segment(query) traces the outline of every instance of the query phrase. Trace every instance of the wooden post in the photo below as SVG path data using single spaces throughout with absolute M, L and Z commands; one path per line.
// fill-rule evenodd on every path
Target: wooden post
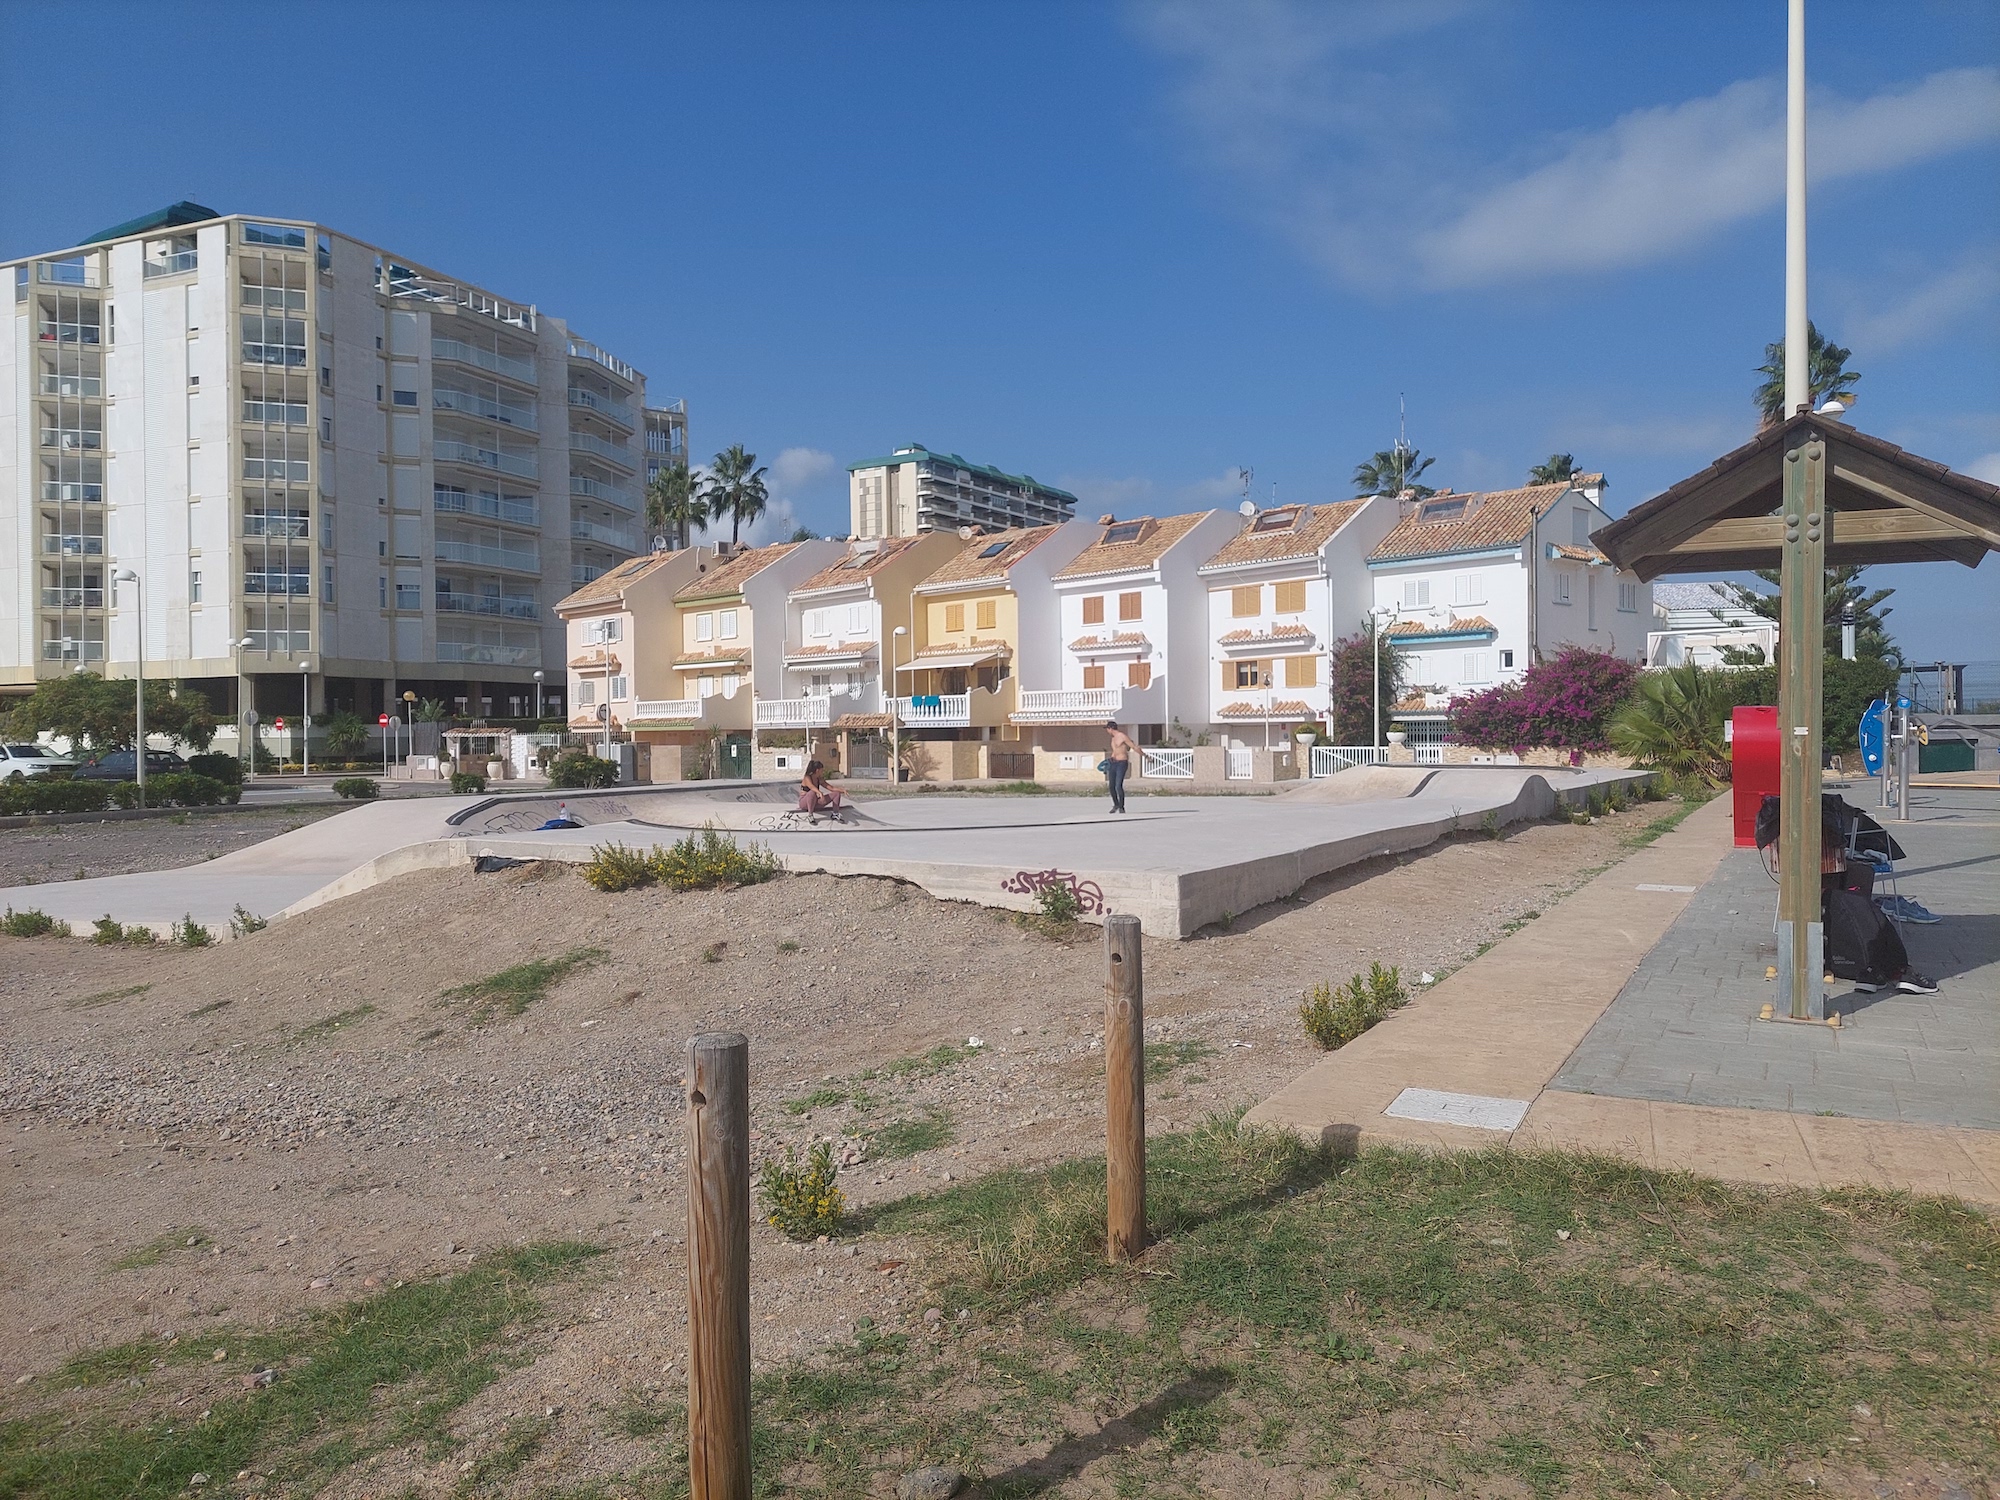
M 1107 1248 L 1110 1261 L 1125 1260 L 1142 1252 L 1146 1244 L 1145 1201 L 1145 1115 L 1143 1031 L 1143 984 L 1140 921 L 1135 915 L 1117 914 L 1105 920 L 1105 941 L 1108 969 L 1105 1038 L 1107 1077 Z
M 747 1037 L 737 1032 L 700 1034 L 690 1042 L 687 1074 L 688 1216 L 689 1441 L 691 1500 L 749 1500 L 751 1489 L 750 1446 L 749 1235 L 750 1212 Z
M 1825 445 L 1815 433 L 1785 454 L 1782 515 L 1785 539 L 1782 553 L 1779 702 L 1781 824 L 1778 989 L 1791 1019 L 1824 1019 L 1823 928 L 1820 918 L 1822 687 L 1824 659 L 1824 564 L 1830 517 L 1827 507 Z

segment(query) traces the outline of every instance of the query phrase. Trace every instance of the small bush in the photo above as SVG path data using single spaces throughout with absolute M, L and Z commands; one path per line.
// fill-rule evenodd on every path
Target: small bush
M 0 813 L 7 814 L 91 812 L 104 809 L 112 800 L 112 784 L 99 781 L 58 780 L 45 777 L 17 777 L 0 784 Z
M 254 914 L 238 903 L 235 908 L 230 921 L 231 936 L 240 938 L 268 928 L 268 920 Z
M 584 878 L 596 889 L 607 892 L 623 891 L 649 885 L 657 878 L 646 854 L 618 842 L 594 848 L 592 858 L 583 870 Z
M 151 945 L 157 941 L 157 936 L 151 928 L 143 924 L 122 925 L 108 914 L 93 921 L 92 943 L 99 945 Z
M 0 918 L 0 934 L 23 938 L 47 936 L 69 937 L 72 931 L 67 923 L 51 917 L 38 909 L 31 908 L 17 913 L 9 906 Z
M 1081 902 L 1074 888 L 1066 882 L 1052 882 L 1043 886 L 1037 894 L 1037 906 L 1042 917 L 1049 922 L 1067 925 L 1075 922 L 1081 912 Z
M 844 1197 L 836 1185 L 837 1172 L 829 1143 L 821 1142 L 812 1146 L 803 1164 L 799 1162 L 795 1148 L 787 1147 L 784 1161 L 767 1160 L 760 1173 L 759 1185 L 769 1221 L 790 1239 L 805 1240 L 837 1231 L 844 1209 Z
M 233 755 L 217 753 L 203 753 L 187 757 L 187 767 L 189 772 L 227 785 L 240 786 L 243 779 L 243 766 L 241 760 Z
M 693 890 L 763 883 L 782 873 L 782 865 L 767 847 L 754 844 L 744 848 L 709 825 L 698 835 L 690 834 L 669 847 L 654 851 L 649 863 L 655 877 L 673 890 Z
M 1300 1009 L 1301 1022 L 1309 1038 L 1324 1050 L 1334 1050 L 1359 1036 L 1409 1000 L 1399 970 L 1372 963 L 1367 975 L 1358 974 L 1336 989 L 1322 981 L 1306 994 Z
M 364 775 L 340 778 L 331 785 L 336 796 L 349 800 L 371 800 L 379 797 L 380 789 L 377 781 Z
M 572 789 L 609 787 L 617 782 L 617 767 L 615 762 L 602 759 L 585 750 L 573 749 L 562 752 L 550 765 L 547 782 L 551 787 Z
M 450 777 L 451 791 L 455 794 L 484 794 L 487 788 L 487 781 L 484 775 L 467 772 L 453 772 Z
M 151 807 L 191 807 L 235 804 L 241 800 L 241 786 L 234 782 L 226 782 L 191 772 L 168 772 L 149 777 L 146 787 L 146 804 Z
M 199 948 L 211 945 L 214 939 L 210 931 L 192 918 L 191 914 L 184 914 L 183 920 L 173 926 L 171 941 L 184 947 Z

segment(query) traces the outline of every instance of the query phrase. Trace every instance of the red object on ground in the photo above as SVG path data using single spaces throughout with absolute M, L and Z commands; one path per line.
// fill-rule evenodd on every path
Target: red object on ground
M 1737 706 L 1732 714 L 1732 787 L 1735 847 L 1755 847 L 1755 821 L 1764 797 L 1780 793 L 1780 742 L 1776 706 Z

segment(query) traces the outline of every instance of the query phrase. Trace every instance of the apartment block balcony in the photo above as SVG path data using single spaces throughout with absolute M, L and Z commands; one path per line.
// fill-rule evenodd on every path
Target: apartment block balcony
M 195 270 L 198 266 L 198 250 L 186 249 L 146 261 L 143 268 L 144 278 L 151 279 Z
M 104 496 L 102 483 L 93 482 L 72 482 L 44 481 L 41 488 L 41 497 L 44 502 L 63 504 L 102 504 Z
M 517 526 L 538 527 L 540 523 L 539 507 L 534 499 L 502 495 L 492 492 L 470 492 L 458 487 L 438 486 L 434 488 L 434 510 L 441 514 L 455 514 L 479 517 Z
M 570 358 L 591 362 L 629 386 L 636 387 L 640 384 L 640 376 L 633 367 L 585 339 L 573 337 L 568 340 L 568 353 Z
M 436 387 L 433 392 L 435 409 L 455 412 L 478 417 L 530 431 L 538 430 L 538 414 L 534 408 L 500 401 L 450 387 Z
M 384 261 L 379 274 L 377 290 L 392 297 L 419 300 L 472 313 L 531 333 L 537 326 L 534 308 L 512 304 L 472 287 L 423 271 Z
M 243 592 L 247 595 L 283 595 L 305 597 L 311 594 L 311 576 L 308 570 L 265 570 L 245 572 Z
M 570 387 L 567 393 L 569 406 L 588 411 L 630 431 L 638 425 L 636 415 L 628 405 L 584 388 Z
M 309 514 L 305 512 L 274 513 L 254 510 L 244 513 L 242 534 L 247 537 L 287 538 L 302 539 L 308 536 L 310 523 Z
M 80 557 L 85 556 L 102 556 L 104 551 L 104 537 L 100 534 L 44 534 L 41 539 L 41 552 L 45 555 Z
M 538 665 L 541 658 L 538 646 L 462 642 L 441 640 L 437 644 L 437 661 L 469 664 L 523 667 Z
M 1122 686 L 1101 688 L 1025 691 L 1019 693 L 1019 706 L 1011 716 L 1014 723 L 1100 723 L 1119 716 L 1123 708 L 1125 690 Z
M 435 544 L 435 555 L 438 561 L 504 569 L 523 573 L 540 573 L 539 550 L 506 548 L 439 536 Z
M 93 252 L 56 261 L 42 261 L 37 264 L 37 280 L 44 284 L 76 287 L 95 288 L 101 285 L 98 256 Z
M 451 439 L 439 438 L 434 442 L 433 451 L 435 461 L 463 465 L 530 479 L 537 478 L 538 465 L 534 457 L 506 453 Z
M 592 542 L 628 552 L 637 552 L 640 548 L 639 538 L 634 532 L 587 521 L 572 520 L 570 530 L 571 539 Z
M 40 377 L 39 389 L 41 394 L 76 399 L 101 399 L 103 392 L 102 378 L 98 376 L 68 375 L 44 372 Z
M 571 579 L 572 588 L 580 587 L 603 575 L 608 569 L 601 565 L 589 564 L 577 564 L 572 566 Z
M 40 590 L 42 608 L 59 609 L 102 608 L 105 602 L 105 590 L 100 587 L 44 587 Z
M 901 723 L 912 728 L 939 727 L 966 727 L 972 725 L 971 694 L 916 695 L 894 699 L 896 717 Z
M 531 386 L 536 384 L 536 370 L 533 362 L 499 353 L 464 341 L 434 335 L 432 342 L 434 360 L 444 360 L 475 367 Z
M 588 433 L 572 430 L 569 435 L 568 446 L 572 452 L 580 452 L 629 471 L 635 471 L 638 465 L 637 458 L 628 447 L 611 443 Z
M 831 722 L 831 697 L 822 695 L 784 699 L 758 699 L 754 706 L 754 725 L 760 729 L 826 728 Z
M 628 511 L 633 511 L 637 509 L 635 496 L 629 491 L 603 481 L 583 476 L 572 476 L 570 480 L 570 493 L 574 496 L 595 500 Z
M 101 640 L 45 640 L 42 644 L 42 658 L 47 661 L 102 661 L 105 657 L 105 643 Z
M 45 448 L 67 451 L 100 451 L 103 446 L 103 434 L 101 429 L 46 427 L 40 429 L 40 445 Z
M 693 727 L 703 722 L 705 705 L 718 699 L 686 698 L 671 700 L 638 700 L 634 705 L 632 716 L 628 722 L 631 727 Z
M 102 327 L 99 323 L 72 322 L 43 319 L 38 323 L 38 338 L 40 342 L 69 343 L 96 346 L 102 342 Z
M 434 596 L 439 612 L 523 620 L 536 620 L 540 618 L 538 601 L 532 596 L 504 595 L 475 595 L 464 592 L 439 590 Z

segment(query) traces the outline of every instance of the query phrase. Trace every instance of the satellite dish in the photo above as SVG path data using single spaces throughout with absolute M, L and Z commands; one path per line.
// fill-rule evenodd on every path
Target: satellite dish
M 1240 503 L 1238 509 L 1240 514 L 1247 518 L 1257 515 L 1258 508 L 1254 501 L 1247 498 Z

